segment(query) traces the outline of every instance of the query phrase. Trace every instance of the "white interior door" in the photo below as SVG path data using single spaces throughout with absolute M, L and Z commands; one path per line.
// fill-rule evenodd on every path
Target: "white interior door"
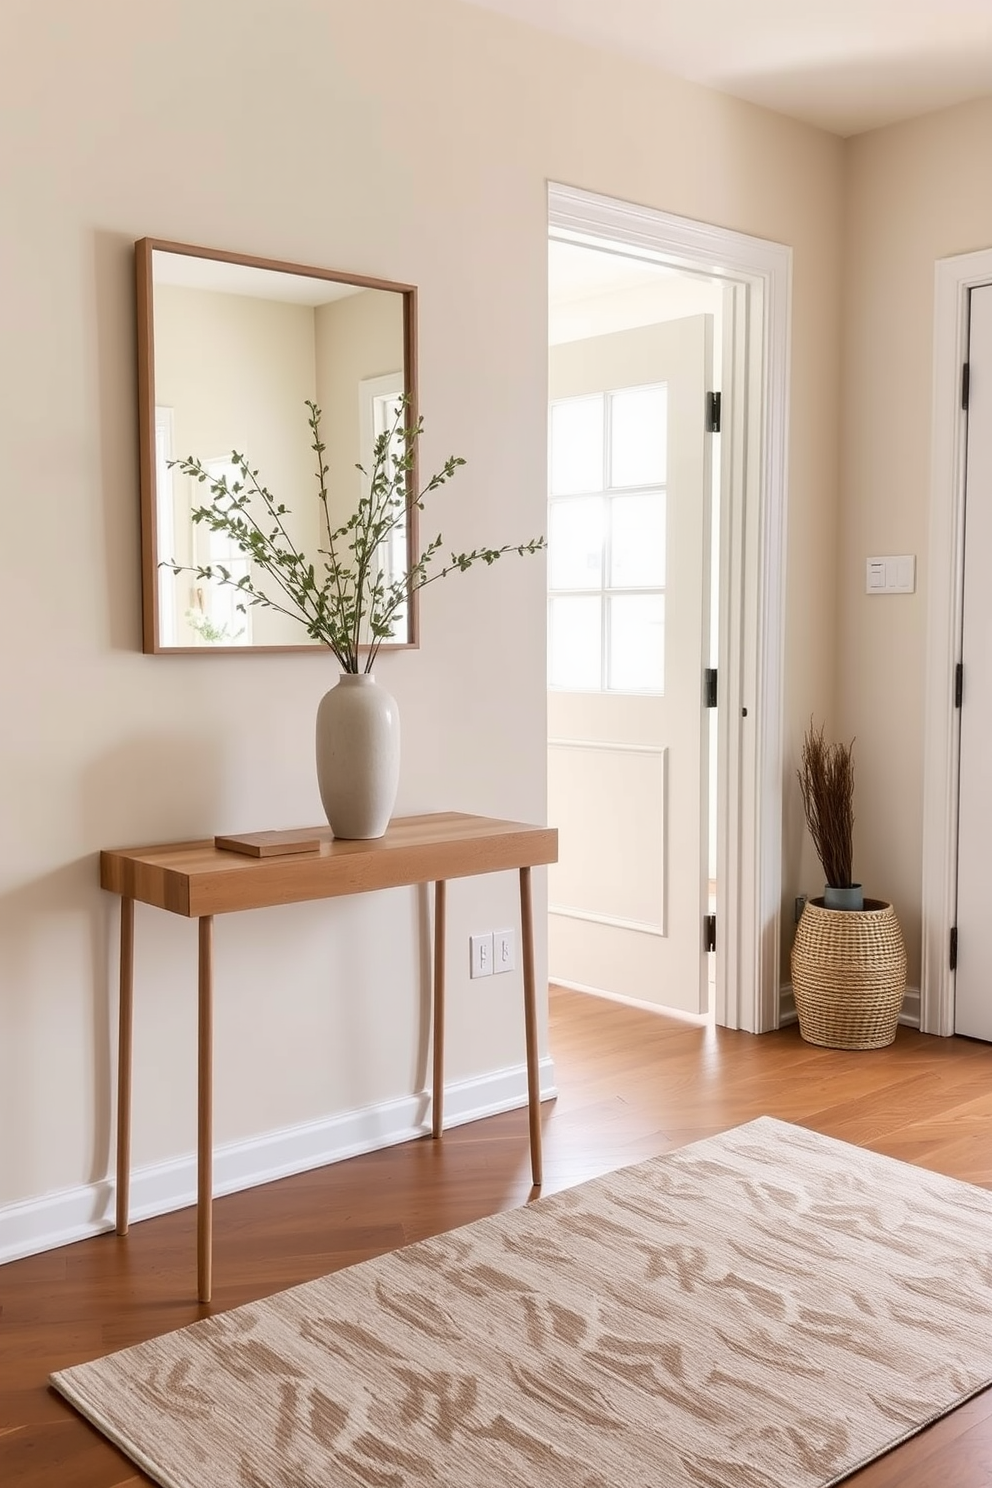
M 969 362 L 970 368 L 966 481 L 963 640 L 962 648 L 963 688 L 961 719 L 957 913 L 958 943 L 955 985 L 955 1033 L 992 1041 L 992 916 L 989 912 L 990 866 L 990 828 L 992 824 L 992 771 L 989 764 L 989 740 L 992 735 L 992 595 L 986 566 L 992 559 L 992 285 L 971 291 Z
M 709 473 L 710 437 L 706 431 L 706 397 L 710 382 L 712 318 L 702 315 L 554 346 L 550 352 L 549 669 L 549 821 L 559 828 L 559 860 L 550 874 L 550 969 L 552 979 L 695 1013 L 706 1009 L 707 981 L 702 921 L 707 910 L 707 820 L 703 678 L 708 601 Z

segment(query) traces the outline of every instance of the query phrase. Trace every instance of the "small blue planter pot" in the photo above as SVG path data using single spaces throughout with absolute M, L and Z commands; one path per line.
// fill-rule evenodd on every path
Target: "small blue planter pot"
M 848 887 L 835 887 L 828 885 L 824 888 L 823 904 L 825 908 L 836 910 L 862 910 L 864 906 L 863 891 L 862 886 L 859 882 Z

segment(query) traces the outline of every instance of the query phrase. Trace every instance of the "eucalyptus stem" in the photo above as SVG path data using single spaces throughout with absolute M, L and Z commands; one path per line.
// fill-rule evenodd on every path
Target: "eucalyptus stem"
M 379 533 L 379 511 L 388 510 L 389 500 L 399 479 L 406 485 L 409 471 L 408 439 L 404 437 L 404 460 L 394 463 L 393 482 L 388 479 L 388 464 L 392 442 L 403 420 L 405 435 L 409 432 L 405 422 L 405 402 L 401 401 L 391 428 L 378 437 L 375 444 L 372 470 L 370 475 L 369 520 L 364 535 L 363 548 L 358 570 L 354 630 L 354 651 L 357 656 L 361 640 L 361 626 L 366 594 L 366 582 L 371 557 L 381 542 L 387 539 L 389 534 L 397 524 L 398 518 L 394 519 Z M 384 493 L 376 506 L 375 499 L 377 490 Z M 371 656 L 364 670 L 371 671 Z M 379 539 L 375 544 L 371 540 L 372 533 Z
M 358 673 L 362 651 L 366 652 L 364 671 L 370 671 L 383 644 L 390 640 L 395 613 L 426 585 L 482 561 L 488 566 L 509 553 L 533 554 L 546 546 L 544 538 L 450 554 L 449 560 L 431 572 L 443 543 L 439 533 L 397 578 L 389 565 L 387 545 L 395 531 L 466 463 L 451 455 L 418 493 L 413 485 L 414 453 L 424 422 L 412 419 L 410 398 L 404 394 L 389 428 L 376 437 L 370 471 L 357 466 L 367 486 L 355 509 L 340 526 L 333 525 L 318 405 L 305 400 L 316 463 L 317 497 L 327 534 L 327 548 L 318 540 L 313 562 L 296 546 L 286 521 L 292 511 L 263 485 L 245 456 L 232 451 L 232 461 L 243 478 L 228 487 L 226 475 L 215 480 L 195 456 L 169 462 L 189 477 L 208 484 L 212 502 L 192 509 L 192 520 L 226 536 L 249 561 L 249 571 L 237 580 L 223 564 L 180 564 L 173 559 L 162 562 L 176 574 L 187 573 L 240 590 L 248 605 L 267 608 L 302 623 L 308 635 L 330 648 L 345 672 Z M 250 566 L 257 565 L 279 594 L 258 584 Z M 260 500 L 268 523 L 264 528 L 250 504 Z M 351 561 L 342 555 L 346 543 Z
M 340 567 L 334 545 L 335 532 L 331 524 L 328 492 L 325 478 L 329 469 L 323 462 L 324 444 L 320 441 L 319 430 L 321 411 L 313 401 L 307 400 L 306 406 L 309 410 L 308 423 L 315 439 L 311 447 L 317 456 L 318 492 L 327 528 L 328 540 L 328 555 L 331 560 L 328 566 L 335 587 L 339 608 L 343 608 L 345 601 L 342 585 Z
M 255 558 L 271 576 L 298 610 L 305 607 L 306 599 L 305 587 L 301 585 L 298 593 L 294 592 L 290 579 L 280 573 L 276 560 L 283 558 L 275 548 L 271 554 L 259 554 L 254 546 L 240 541 L 237 533 L 231 530 L 236 519 L 232 518 L 230 522 L 223 522 L 220 517 L 230 517 L 230 510 L 223 510 L 215 505 L 210 508 L 200 508 L 193 512 L 193 521 L 204 520 L 210 525 L 217 523 L 217 530 L 226 530 L 248 556 Z M 213 494 L 234 497 L 235 509 L 246 524 L 250 524 L 268 549 L 273 543 L 248 507 L 239 501 L 239 493 L 228 488 L 225 477 L 216 482 L 198 460 L 190 459 L 177 462 L 185 473 L 207 480 Z M 250 474 L 246 461 L 232 451 L 233 460 L 246 476 Z M 256 488 L 269 508 L 269 494 L 254 481 Z M 293 562 L 303 562 L 302 556 L 292 551 Z M 291 540 L 279 523 L 288 545 L 292 548 Z M 279 608 L 271 601 L 265 600 L 270 608 Z M 299 613 L 282 611 L 299 619 Z M 174 571 L 187 571 L 174 567 Z

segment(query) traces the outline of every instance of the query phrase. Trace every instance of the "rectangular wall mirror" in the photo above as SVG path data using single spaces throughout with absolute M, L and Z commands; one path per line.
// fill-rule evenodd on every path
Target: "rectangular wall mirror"
M 412 286 L 146 238 L 136 243 L 142 517 L 143 648 L 146 652 L 219 653 L 322 649 L 294 619 L 260 606 L 238 609 L 242 597 L 230 586 L 163 567 L 171 561 L 187 567 L 224 565 L 235 578 L 248 570 L 249 560 L 225 537 L 190 519 L 193 509 L 210 504 L 209 489 L 169 462 L 195 456 L 215 478 L 233 477 L 232 450 L 244 455 L 263 483 L 292 513 L 291 535 L 301 551 L 315 555 L 325 545 L 306 401 L 319 406 L 333 516 L 344 522 L 364 492 L 358 464 L 370 470 L 374 439 L 392 425 L 401 395 L 409 396 L 411 417 L 416 418 L 416 289 Z M 405 524 L 395 530 L 381 560 L 394 577 L 407 570 L 416 557 L 416 508 L 411 503 Z M 416 645 L 415 594 L 395 622 L 393 646 Z

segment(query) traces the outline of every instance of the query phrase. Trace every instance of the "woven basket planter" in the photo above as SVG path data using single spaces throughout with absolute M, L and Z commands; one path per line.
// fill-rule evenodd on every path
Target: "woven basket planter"
M 791 958 L 793 990 L 803 1040 L 824 1047 L 862 1050 L 884 1047 L 893 1042 L 906 988 L 906 954 L 900 926 L 891 904 L 866 898 L 862 911 L 838 911 L 824 908 L 822 898 L 808 901 L 798 927 Z

